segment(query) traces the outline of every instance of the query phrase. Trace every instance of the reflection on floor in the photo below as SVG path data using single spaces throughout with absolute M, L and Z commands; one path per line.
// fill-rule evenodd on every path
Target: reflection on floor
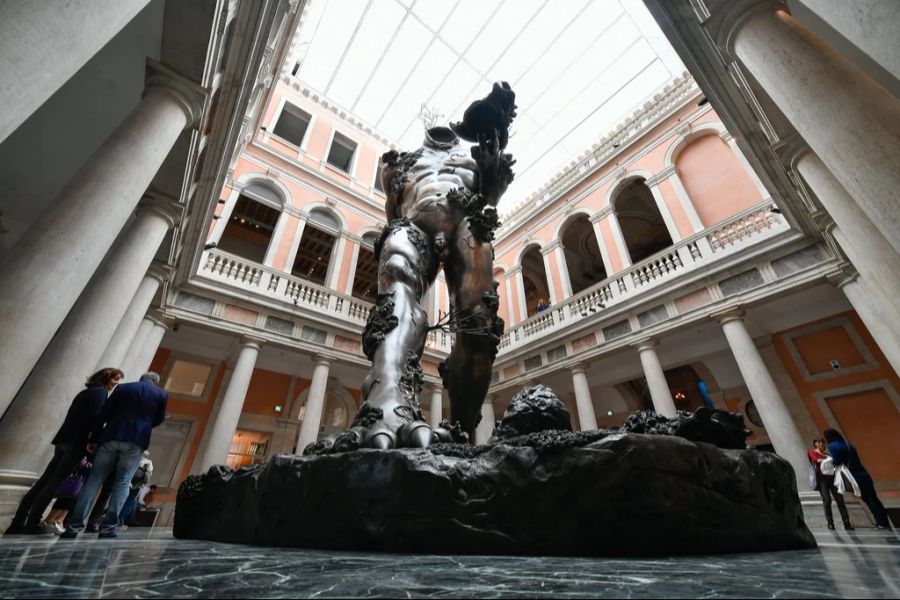
M 850 597 L 900 598 L 900 538 L 895 533 L 867 530 L 854 533 L 815 531 L 820 546 L 817 550 L 704 557 L 611 560 L 603 559 L 455 556 L 409 556 L 264 548 L 175 540 L 169 530 L 134 530 L 123 532 L 117 540 L 101 540 L 85 535 L 75 541 L 18 536 L 0 539 L 0 598 L 90 597 L 326 597 L 476 597 L 480 598 L 531 597 Z

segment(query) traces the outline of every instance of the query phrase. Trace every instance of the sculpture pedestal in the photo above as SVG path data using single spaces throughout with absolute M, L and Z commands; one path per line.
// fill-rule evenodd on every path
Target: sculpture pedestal
M 523 435 L 488 445 L 438 444 L 427 449 L 362 450 L 319 456 L 278 455 L 267 463 L 235 471 L 219 466 L 185 480 L 178 493 L 174 533 L 176 537 L 262 545 L 401 553 L 620 556 L 641 556 L 783 550 L 815 547 L 813 536 L 805 526 L 792 467 L 777 455 L 751 450 L 726 450 L 674 436 L 550 430 Z

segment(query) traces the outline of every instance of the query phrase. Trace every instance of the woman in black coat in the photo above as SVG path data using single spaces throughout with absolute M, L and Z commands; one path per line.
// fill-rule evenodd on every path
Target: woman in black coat
M 92 375 L 86 382 L 86 388 L 75 397 L 62 425 L 52 442 L 55 447 L 54 455 L 40 477 L 22 499 L 15 515 L 5 534 L 38 534 L 53 533 L 52 529 L 42 527 L 41 522 L 45 510 L 54 497 L 59 486 L 81 463 L 91 432 L 98 427 L 96 421 L 100 414 L 110 392 L 123 377 L 122 371 L 114 368 L 104 368 Z

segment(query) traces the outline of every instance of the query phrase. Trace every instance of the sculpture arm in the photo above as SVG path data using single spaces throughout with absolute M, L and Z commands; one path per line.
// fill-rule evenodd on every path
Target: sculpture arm
M 514 174 L 511 167 L 516 163 L 511 154 L 502 152 L 499 139 L 499 132 L 495 129 L 492 135 L 478 135 L 478 145 L 472 147 L 472 155 L 478 165 L 479 185 L 479 192 L 490 206 L 496 206 L 514 178 Z
M 382 161 L 383 165 L 380 175 L 383 189 L 386 196 L 385 210 L 387 221 L 400 217 L 400 207 L 402 203 L 402 197 L 406 187 L 406 181 L 405 172 L 402 168 L 401 163 L 401 156 L 396 150 L 392 150 L 382 155 Z

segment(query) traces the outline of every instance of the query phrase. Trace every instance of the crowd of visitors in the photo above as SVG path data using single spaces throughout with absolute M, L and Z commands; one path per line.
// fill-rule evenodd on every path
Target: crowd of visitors
M 149 484 L 153 468 L 148 450 L 152 429 L 165 420 L 168 395 L 159 385 L 159 374 L 151 372 L 145 373 L 138 382 L 122 383 L 123 372 L 114 368 L 104 368 L 88 378 L 85 389 L 75 397 L 60 429 L 53 439 L 54 455 L 42 474 L 22 499 L 5 534 L 58 534 L 63 538 L 75 538 L 85 527 L 85 518 L 89 521 L 86 532 L 99 532 L 101 538 L 114 538 L 119 525 L 137 525 L 137 509 L 148 502 L 155 487 Z M 55 503 L 45 519 L 43 514 L 55 497 Z

